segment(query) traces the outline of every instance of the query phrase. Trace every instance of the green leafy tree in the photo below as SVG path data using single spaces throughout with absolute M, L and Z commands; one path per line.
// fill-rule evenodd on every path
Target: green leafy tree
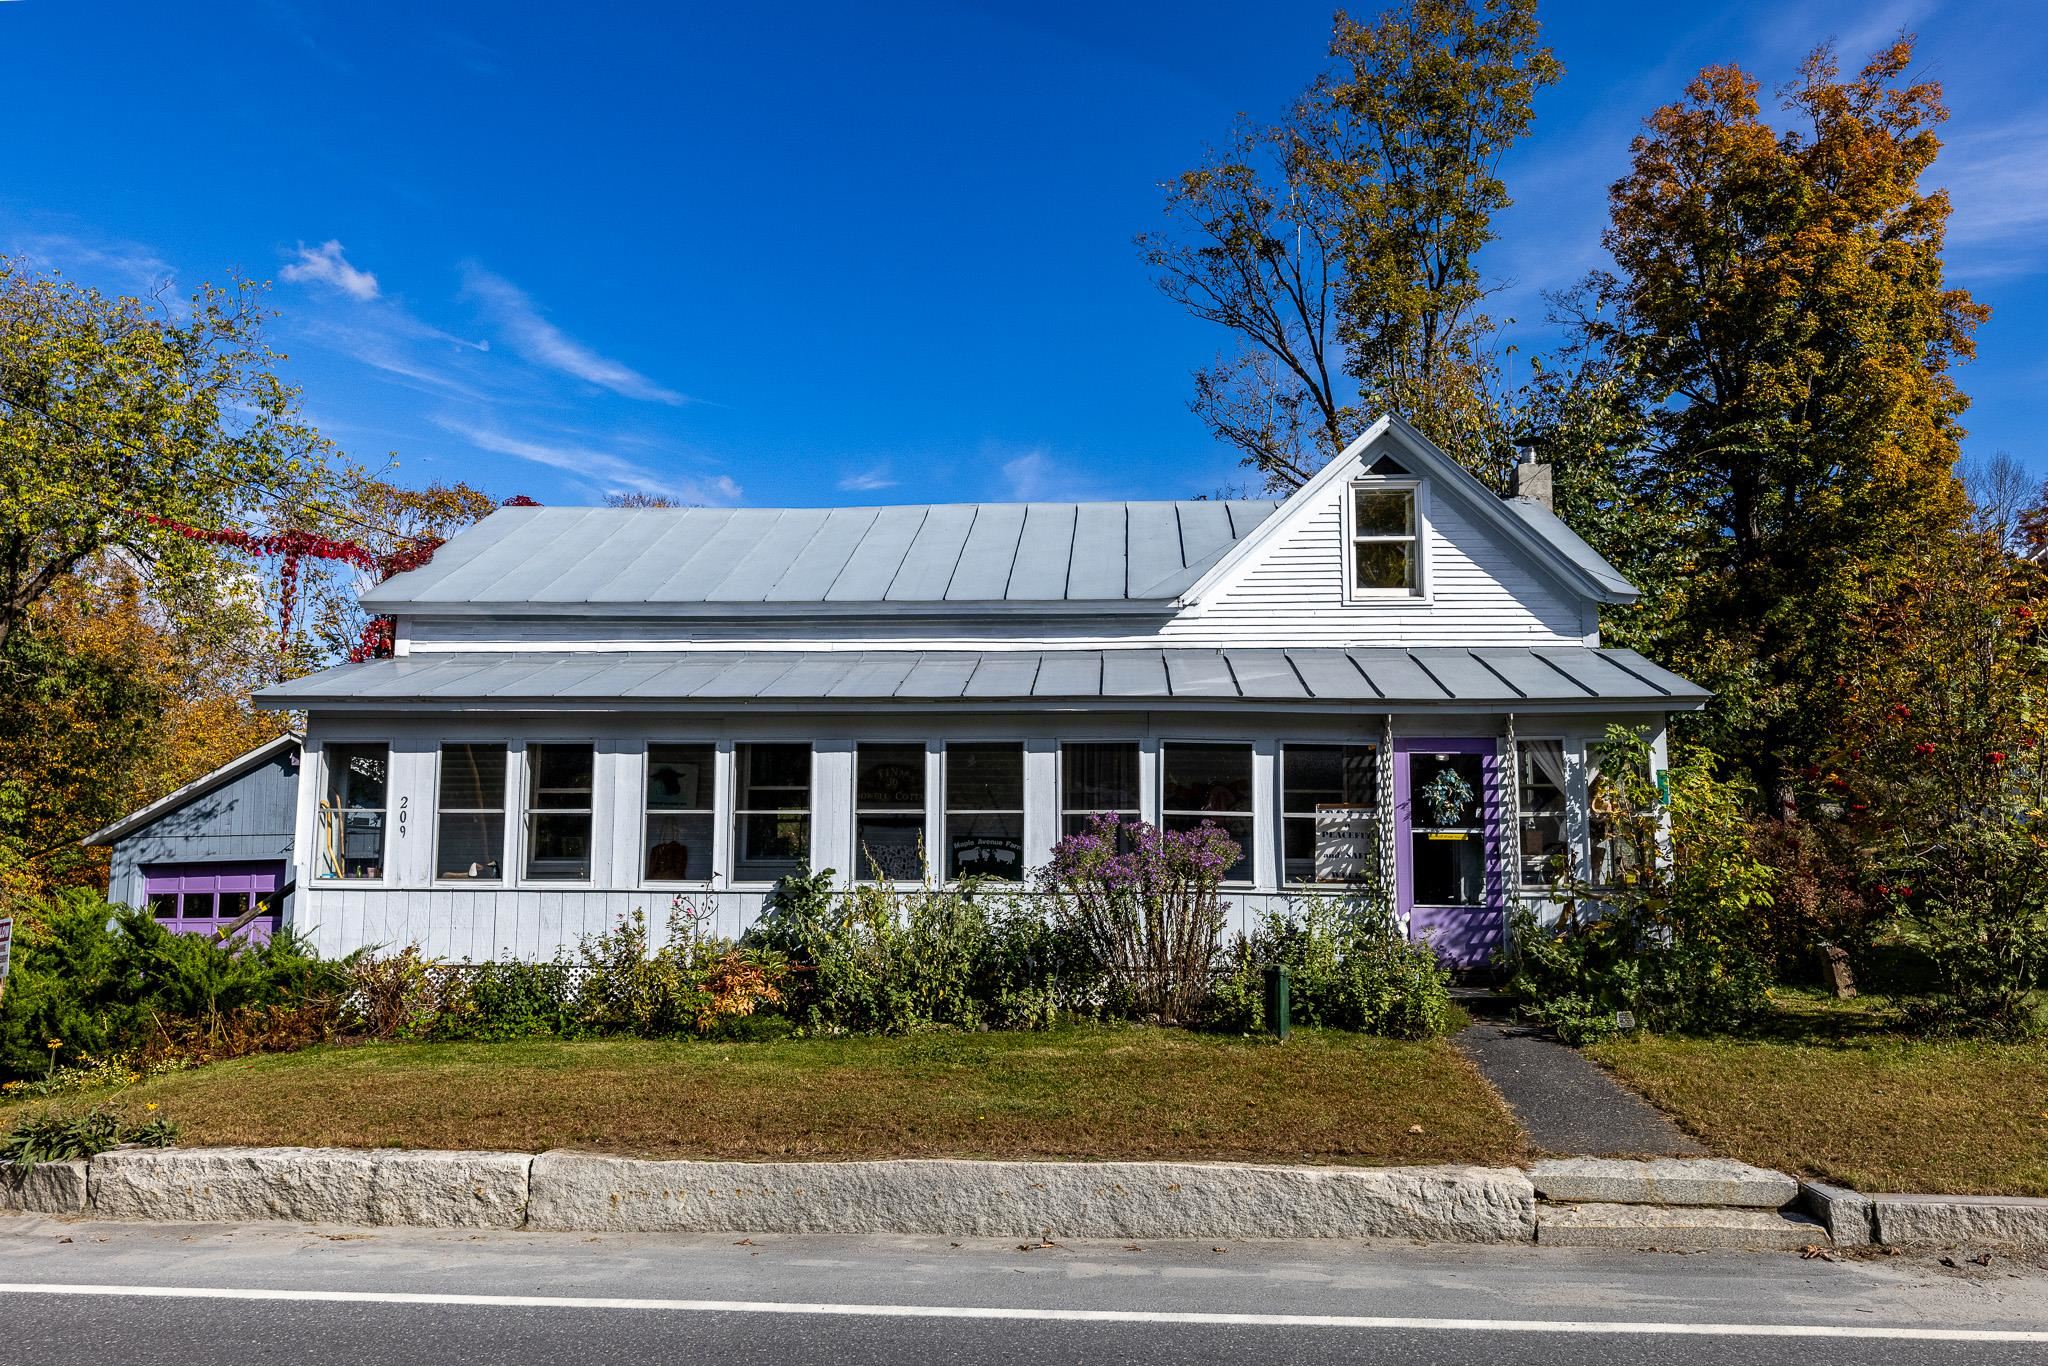
M 256 521 L 267 504 L 320 475 L 326 444 L 298 413 L 296 392 L 275 374 L 276 355 L 262 341 L 261 289 L 243 282 L 199 289 L 182 310 L 134 297 L 109 298 L 95 290 L 0 260 L 0 647 L 19 628 L 32 606 L 93 557 L 112 552 L 169 580 L 217 554 L 151 519 L 214 527 Z
M 2039 562 L 2041 513 L 2028 517 L 2017 538 L 1993 509 L 1985 509 L 1963 534 L 1928 539 L 1884 599 L 1868 602 L 1852 625 L 1860 648 L 1836 686 L 1846 703 L 1843 724 L 1822 765 L 1808 771 L 1819 796 L 1811 803 L 1855 831 L 1875 868 L 1873 894 L 1892 907 L 1907 941 L 1923 950 L 1933 968 L 1933 988 L 1920 1013 L 1931 1025 L 2012 1034 L 2030 1032 L 2039 1022 L 2032 995 L 2048 982 L 2048 642 L 2048 585 Z
M 1954 472 L 1965 402 L 1950 367 L 1973 354 L 1973 332 L 1988 312 L 1945 280 L 1942 255 L 1949 199 L 1921 182 L 1934 166 L 1945 111 L 1937 83 L 1907 79 L 1913 44 L 1902 38 L 1845 78 L 1829 48 L 1814 52 L 1782 94 L 1783 127 L 1764 115 L 1755 78 L 1733 66 L 1702 71 L 1679 101 L 1655 112 L 1633 144 L 1631 170 L 1612 187 L 1606 243 L 1617 269 L 1594 276 L 1581 300 L 1584 337 L 1635 392 L 1648 440 L 1621 471 L 1636 500 L 1662 510 L 1669 535 L 1654 541 L 1663 598 L 1642 622 L 1659 656 L 1717 691 L 1706 736 L 1783 811 L 1794 801 L 1794 778 L 1838 717 L 1831 691 L 1815 683 L 1839 675 L 1859 608 L 1892 592 L 1918 543 L 1958 526 L 1967 504 Z
M 1511 203 L 1499 173 L 1500 158 L 1529 131 L 1535 91 L 1560 79 L 1561 67 L 1541 42 L 1534 0 L 1410 0 L 1362 24 L 1340 11 L 1333 20 L 1332 63 L 1277 125 L 1243 124 L 1199 166 L 1165 185 L 1169 229 L 1137 239 L 1163 291 L 1191 314 L 1230 332 L 1230 345 L 1215 363 L 1197 373 L 1194 411 L 1276 490 L 1298 485 L 1348 442 L 1362 412 L 1398 412 L 1496 486 L 1505 479 L 1512 419 L 1500 383 L 1494 323 L 1480 308 L 1489 290 L 1477 267 L 1478 252 L 1493 239 L 1493 217 Z

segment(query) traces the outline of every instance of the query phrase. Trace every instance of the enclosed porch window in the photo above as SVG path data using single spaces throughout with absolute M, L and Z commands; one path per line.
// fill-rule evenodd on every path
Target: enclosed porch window
M 1211 822 L 1226 832 L 1240 847 L 1240 857 L 1224 874 L 1226 882 L 1249 882 L 1253 872 L 1254 830 L 1252 747 L 1249 743 L 1206 743 L 1168 742 L 1161 747 L 1163 827 L 1169 831 L 1189 831 Z
M 945 822 L 946 876 L 950 881 L 975 876 L 1021 882 L 1025 874 L 1024 839 L 1024 756 L 1021 742 L 948 744 L 945 753 Z
M 592 830 L 594 786 L 594 748 L 591 744 L 545 743 L 527 747 L 527 814 L 525 876 L 532 880 L 587 881 L 592 875 Z
M 1378 775 L 1376 750 L 1372 745 L 1289 744 L 1282 749 L 1282 835 L 1284 880 L 1290 883 L 1357 885 L 1379 877 Z
M 708 743 L 652 744 L 647 749 L 643 843 L 643 874 L 647 881 L 709 881 L 713 866 L 715 747 Z
M 318 824 L 318 846 L 315 852 L 315 876 L 322 880 L 371 880 L 383 876 L 390 747 L 385 742 L 329 744 L 323 748 L 324 772 Z
M 812 770 L 810 745 L 801 743 L 745 743 L 735 746 L 736 796 L 734 816 L 734 878 L 743 882 L 771 882 L 793 872 L 810 857 Z
M 926 802 L 926 749 L 922 743 L 861 744 L 856 751 L 855 872 L 857 880 L 918 880 L 925 874 L 924 841 Z

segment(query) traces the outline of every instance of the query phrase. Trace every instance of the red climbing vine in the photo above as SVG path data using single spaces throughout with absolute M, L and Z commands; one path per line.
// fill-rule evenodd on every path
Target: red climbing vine
M 237 550 L 256 558 L 279 558 L 279 663 L 288 646 L 297 603 L 301 562 L 307 559 L 345 563 L 375 575 L 380 583 L 394 576 L 427 565 L 446 538 L 429 534 L 409 539 L 390 552 L 380 555 L 358 542 L 298 530 L 261 534 L 234 529 L 201 528 L 145 512 L 140 519 L 190 540 Z M 391 656 L 395 647 L 395 622 L 390 616 L 374 616 L 349 654 L 350 663 Z M 521 494 L 504 501 L 504 507 L 539 507 L 540 503 Z

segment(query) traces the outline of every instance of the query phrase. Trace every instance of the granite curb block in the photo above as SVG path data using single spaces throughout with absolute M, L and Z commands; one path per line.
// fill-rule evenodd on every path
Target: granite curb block
M 1538 1160 L 1532 1166 L 1529 1174 L 1540 1196 L 1550 1201 L 1739 1208 L 1777 1210 L 1799 1198 L 1799 1185 L 1791 1176 L 1728 1159 L 1664 1157 L 1646 1160 L 1579 1157 Z
M 2048 1251 L 2048 1198 L 1877 1194 L 1869 1197 L 1877 1240 L 1892 1247 L 1957 1246 L 1994 1247 L 2019 1251 Z
M 85 1211 L 88 1198 L 88 1163 L 81 1160 L 37 1163 L 24 1170 L 18 1169 L 11 1163 L 0 1163 L 0 1211 L 45 1214 L 78 1214 Z
M 1528 1243 L 1535 1237 L 1534 1188 L 1520 1170 L 1482 1167 L 1322 1168 L 1131 1162 L 1048 1163 L 936 1160 L 804 1163 L 648 1161 L 551 1151 L 536 1158 L 532 1167 L 529 1227 L 549 1230 L 816 1233 L 885 1233 L 970 1236 L 1112 1238 L 1388 1239 L 1468 1243 Z
M 96 1218 L 207 1222 L 285 1220 L 369 1226 L 400 1225 L 423 1227 L 517 1229 L 525 1223 L 531 1155 L 488 1152 L 290 1148 L 171 1149 L 119 1149 L 96 1157 L 90 1164 L 89 1197 Z
M 1607 1203 L 1582 1203 L 1544 1207 L 1538 1221 L 1537 1241 L 1540 1246 L 1602 1247 L 1687 1251 L 1716 1249 L 1793 1250 L 1825 1243 L 1828 1236 L 1821 1224 L 1805 1216 L 1766 1209 Z
M 1807 1214 L 1820 1222 L 1827 1230 L 1835 1246 L 1843 1248 L 1871 1247 L 1876 1242 L 1874 1213 L 1871 1196 L 1821 1182 L 1801 1182 L 1801 1206 Z

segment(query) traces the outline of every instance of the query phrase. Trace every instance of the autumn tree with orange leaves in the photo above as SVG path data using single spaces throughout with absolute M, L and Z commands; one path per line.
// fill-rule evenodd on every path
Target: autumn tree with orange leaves
M 1732 65 L 1703 70 L 1679 101 L 1657 110 L 1633 144 L 1631 169 L 1612 187 L 1606 244 L 1616 269 L 1593 276 L 1579 298 L 1585 338 L 1635 389 L 1647 441 L 1629 460 L 1630 497 L 1669 519 L 1663 592 L 1633 624 L 1661 659 L 1716 691 L 1702 738 L 1750 776 L 1780 812 L 1796 803 L 1796 777 L 1841 718 L 1839 695 L 1825 681 L 1841 674 L 1863 607 L 1889 598 L 1912 572 L 1916 545 L 1958 531 L 1969 505 L 1955 471 L 1967 399 L 1952 376 L 1989 311 L 1946 280 L 1942 255 L 1950 201 L 1929 182 L 1946 113 L 1938 83 L 1908 78 L 1913 41 L 1903 37 L 1845 77 L 1831 48 L 1817 49 L 1781 94 L 1783 131 L 1766 119 L 1756 77 Z

